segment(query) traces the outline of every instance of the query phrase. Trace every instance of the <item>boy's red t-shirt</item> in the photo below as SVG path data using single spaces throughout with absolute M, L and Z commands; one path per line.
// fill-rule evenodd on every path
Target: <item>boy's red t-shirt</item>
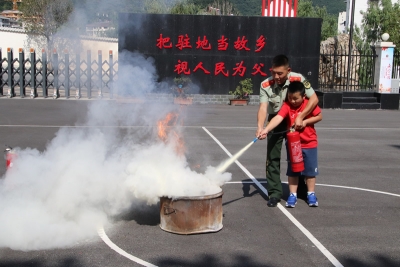
M 293 125 L 298 114 L 302 113 L 308 102 L 306 98 L 301 105 L 297 108 L 293 108 L 290 104 L 285 101 L 277 115 L 279 115 L 285 118 L 288 118 L 288 126 L 289 128 Z M 315 131 L 314 125 L 307 125 L 304 129 L 300 131 L 300 139 L 302 148 L 316 148 L 318 145 L 316 130 Z M 305 119 L 316 116 L 321 113 L 321 109 L 317 105 L 314 109 Z

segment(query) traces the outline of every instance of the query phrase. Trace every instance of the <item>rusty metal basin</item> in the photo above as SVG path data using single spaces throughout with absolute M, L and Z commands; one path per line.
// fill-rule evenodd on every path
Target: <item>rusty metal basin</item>
M 160 197 L 160 228 L 165 231 L 178 234 L 192 234 L 212 232 L 216 232 L 222 229 L 223 225 L 222 224 L 222 198 L 223 192 L 222 191 L 216 194 L 194 197 L 182 197 L 173 199 L 166 197 Z

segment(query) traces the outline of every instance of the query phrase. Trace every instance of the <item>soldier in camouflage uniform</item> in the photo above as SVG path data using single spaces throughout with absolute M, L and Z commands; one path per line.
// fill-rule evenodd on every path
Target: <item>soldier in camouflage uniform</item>
M 268 113 L 268 122 L 277 114 L 286 98 L 287 88 L 290 82 L 295 81 L 302 81 L 306 89 L 306 97 L 310 100 L 302 113 L 297 116 L 294 126 L 296 130 L 300 130 L 304 128 L 303 119 L 315 108 L 318 103 L 318 99 L 310 83 L 305 79 L 303 75 L 291 71 L 288 58 L 284 55 L 279 55 L 273 58 L 272 67 L 272 76 L 262 82 L 260 90 L 260 104 L 258 112 L 257 121 L 258 127 L 255 135 L 259 137 L 260 133 L 263 129 Z M 286 135 L 287 123 L 285 120 L 268 135 L 266 170 L 267 188 L 269 197 L 268 206 L 275 207 L 282 197 L 282 187 L 280 177 L 280 164 L 282 143 Z

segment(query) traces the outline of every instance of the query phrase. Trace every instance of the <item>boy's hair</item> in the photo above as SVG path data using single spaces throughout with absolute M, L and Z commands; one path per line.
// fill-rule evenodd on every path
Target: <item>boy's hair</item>
M 285 67 L 289 67 L 289 61 L 288 57 L 282 54 L 283 55 L 278 55 L 273 58 L 272 62 L 272 66 L 275 67 L 279 67 L 283 66 Z
M 290 82 L 289 86 L 288 87 L 288 93 L 294 94 L 292 93 L 300 92 L 300 95 L 303 96 L 305 95 L 305 87 L 303 83 L 298 81 L 293 81 L 295 82 Z

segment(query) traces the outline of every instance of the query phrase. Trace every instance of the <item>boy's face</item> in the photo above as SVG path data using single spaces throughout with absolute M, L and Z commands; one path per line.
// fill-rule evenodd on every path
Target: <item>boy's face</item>
M 305 96 L 300 94 L 300 92 L 297 92 L 293 93 L 288 93 L 288 100 L 292 107 L 296 108 L 300 106 L 304 100 Z
M 291 70 L 290 67 L 286 66 L 278 66 L 274 67 L 274 65 L 271 70 L 272 75 L 274 79 L 277 84 L 281 85 L 286 82 L 288 74 L 290 71 Z

